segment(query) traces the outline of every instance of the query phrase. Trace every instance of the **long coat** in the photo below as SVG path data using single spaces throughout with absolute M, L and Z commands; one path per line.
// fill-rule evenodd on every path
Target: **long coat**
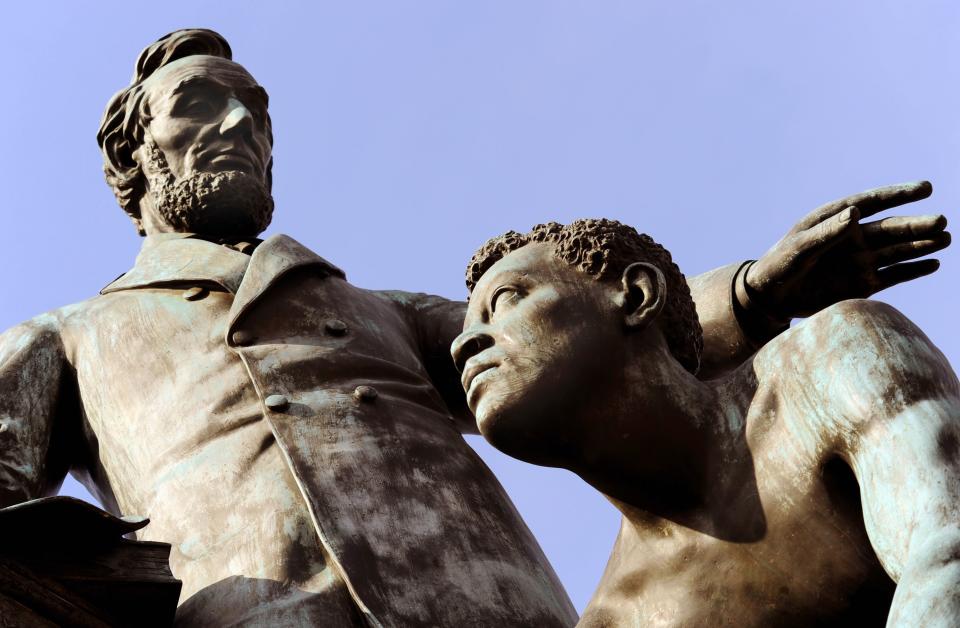
M 92 299 L 38 317 L 0 336 L 0 503 L 12 503 L 54 492 L 71 469 L 110 511 L 151 517 L 142 537 L 172 543 L 171 565 L 184 584 L 179 624 L 220 625 L 244 621 L 271 625 L 378 626 L 570 626 L 577 614 L 544 555 L 496 479 L 460 435 L 470 425 L 455 420 L 463 403 L 447 348 L 463 321 L 464 305 L 429 295 L 359 289 L 347 282 L 343 272 L 287 236 L 267 238 L 250 256 L 201 239 L 175 234 L 148 238 L 134 268 Z M 729 292 L 730 277 L 723 273 L 711 281 L 721 295 Z

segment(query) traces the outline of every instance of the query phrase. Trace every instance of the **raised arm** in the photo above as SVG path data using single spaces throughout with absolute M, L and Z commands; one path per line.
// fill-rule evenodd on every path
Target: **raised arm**
M 842 342 L 849 342 L 854 359 L 844 360 L 843 379 L 850 383 L 848 391 L 836 391 L 846 406 L 843 449 L 859 481 L 864 519 L 870 540 L 884 568 L 898 584 L 887 626 L 936 628 L 960 625 L 960 385 L 948 362 L 916 326 L 894 309 L 879 303 L 860 302 L 845 309 L 848 328 L 859 330 Z
M 933 189 L 927 181 L 879 188 L 822 205 L 804 218 L 757 261 L 734 264 L 688 279 L 704 334 L 704 349 L 699 377 L 707 379 L 721 375 L 739 364 L 789 325 L 792 318 L 807 316 L 841 300 L 869 296 L 888 287 L 934 272 L 940 266 L 936 260 L 908 261 L 944 248 L 951 242 L 943 215 L 893 217 L 867 223 L 859 220 L 884 210 L 928 197 Z M 475 423 L 466 406 L 458 374 L 448 353 L 451 342 L 461 332 L 466 304 L 430 295 L 390 291 L 383 294 L 401 303 L 410 312 L 418 332 L 424 362 L 436 387 L 464 432 L 476 433 Z
M 941 215 L 890 217 L 873 221 L 860 221 L 882 211 L 926 198 L 933 192 L 930 183 L 923 181 L 879 188 L 830 202 L 814 210 L 802 219 L 758 260 L 729 266 L 689 279 L 691 290 L 704 331 L 704 352 L 700 376 L 706 379 L 718 376 L 740 364 L 743 360 L 787 327 L 793 318 L 805 317 L 842 300 L 867 297 L 894 285 L 932 273 L 940 266 L 937 260 L 909 261 L 946 248 L 950 243 L 950 234 L 945 231 L 946 219 Z
M 69 464 L 64 428 L 76 407 L 75 384 L 72 380 L 55 320 L 51 315 L 44 315 L 0 334 L 0 507 L 56 493 L 65 477 Z

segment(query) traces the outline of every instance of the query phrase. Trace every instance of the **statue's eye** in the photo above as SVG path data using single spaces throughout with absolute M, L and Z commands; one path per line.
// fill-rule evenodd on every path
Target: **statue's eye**
M 518 298 L 519 292 L 517 288 L 509 285 L 498 287 L 493 293 L 490 300 L 490 310 L 491 314 L 495 312 L 498 306 L 502 307 L 512 303 Z
M 177 116 L 196 118 L 208 117 L 214 113 L 214 103 L 205 98 L 192 98 L 178 101 L 174 107 L 173 114 Z
M 210 114 L 213 110 L 212 104 L 206 100 L 198 100 L 200 99 L 188 102 L 183 110 L 185 114 L 193 116 L 201 116 Z

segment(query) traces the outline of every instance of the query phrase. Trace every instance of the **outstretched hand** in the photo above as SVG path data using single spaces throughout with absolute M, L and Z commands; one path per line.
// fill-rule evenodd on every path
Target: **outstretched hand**
M 807 316 L 841 300 L 868 297 L 891 286 L 933 273 L 940 267 L 936 259 L 909 261 L 946 248 L 951 243 L 950 235 L 945 229 L 947 222 L 944 215 L 898 216 L 867 222 L 861 220 L 888 209 L 927 198 L 932 192 L 931 183 L 923 181 L 879 188 L 834 201 L 817 208 L 800 221 L 762 257 L 746 269 L 745 275 L 737 283 L 736 291 L 739 304 L 756 320 L 762 320 L 769 329 L 786 326 L 792 318 Z

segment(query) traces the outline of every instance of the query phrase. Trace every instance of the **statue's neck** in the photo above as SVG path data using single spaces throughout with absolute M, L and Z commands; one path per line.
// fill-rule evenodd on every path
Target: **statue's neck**
M 643 394 L 632 396 L 628 419 L 637 429 L 622 431 L 632 436 L 613 450 L 607 463 L 580 474 L 586 480 L 606 495 L 630 523 L 644 527 L 653 519 L 666 520 L 720 538 L 741 541 L 753 539 L 765 529 L 763 513 L 759 500 L 752 460 L 746 439 L 745 406 L 739 380 L 734 376 L 721 383 L 704 383 L 686 374 L 670 373 L 664 379 L 634 383 Z
M 687 518 L 693 513 L 707 511 L 720 487 L 716 483 L 720 468 L 742 444 L 742 421 L 719 387 L 698 380 L 674 361 L 651 360 L 640 364 L 627 378 L 620 398 L 607 405 L 596 419 L 597 429 L 591 433 L 585 459 L 575 472 L 607 496 L 627 516 L 639 509 L 668 518 Z

